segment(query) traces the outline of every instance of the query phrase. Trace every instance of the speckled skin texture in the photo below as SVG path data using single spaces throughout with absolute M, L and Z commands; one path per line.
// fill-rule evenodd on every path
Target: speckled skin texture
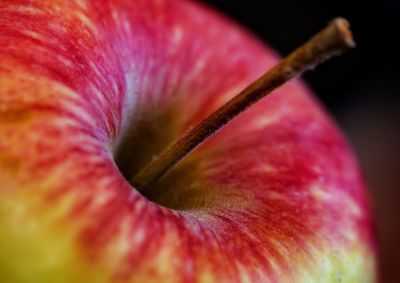
M 376 250 L 369 205 L 363 181 L 351 151 L 338 130 L 300 81 L 290 82 L 244 113 L 201 146 L 167 175 L 142 195 L 126 181 L 116 163 L 127 178 L 181 133 L 194 125 L 277 62 L 277 56 L 251 35 L 215 12 L 189 1 L 145 0 L 93 0 L 13 1 L 1 0 L 0 8 L 0 282 L 48 283 L 59 282 L 183 282 L 376 282 Z

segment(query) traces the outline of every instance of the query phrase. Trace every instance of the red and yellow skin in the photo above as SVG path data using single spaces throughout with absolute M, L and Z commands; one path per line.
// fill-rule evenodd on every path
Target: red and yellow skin
M 197 123 L 276 63 L 277 56 L 247 32 L 209 9 L 188 1 L 146 0 L 54 0 L 50 1 L 2 0 L 0 4 L 0 282 L 14 283 L 113 282 L 333 282 L 359 283 L 376 282 L 376 251 L 369 204 L 357 164 L 343 136 L 300 81 L 288 83 L 238 117 L 142 194 L 127 181 L 116 164 L 128 177 L 183 132 Z

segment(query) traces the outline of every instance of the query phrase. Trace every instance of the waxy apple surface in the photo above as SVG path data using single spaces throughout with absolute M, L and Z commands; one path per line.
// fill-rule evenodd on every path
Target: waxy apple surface
M 159 0 L 71 1 L 3 1 L 0 8 L 0 282 L 287 282 L 375 282 L 375 248 L 370 210 L 361 176 L 353 156 L 341 134 L 301 82 L 295 81 L 287 84 L 234 120 L 150 188 L 141 194 L 126 181 L 121 172 L 128 178 L 182 133 L 197 123 L 276 63 L 277 56 L 251 35 L 217 13 L 192 2 Z

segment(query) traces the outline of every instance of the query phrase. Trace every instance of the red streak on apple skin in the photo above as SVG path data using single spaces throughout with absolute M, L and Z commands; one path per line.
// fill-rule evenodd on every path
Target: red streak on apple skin
M 76 242 L 82 254 L 82 261 L 95 268 L 99 266 L 117 282 L 125 282 L 131 278 L 173 276 L 179 282 L 196 282 L 206 270 L 212 274 L 217 282 L 241 282 L 239 275 L 246 271 L 251 282 L 262 282 L 265 278 L 278 283 L 283 274 L 295 275 L 298 271 L 292 263 L 300 259 L 314 261 L 312 249 L 324 249 L 329 242 L 333 249 L 361 242 L 374 253 L 374 235 L 371 229 L 371 218 L 362 180 L 351 152 L 336 128 L 299 82 L 292 82 L 246 112 L 198 149 L 181 167 L 194 163 L 197 169 L 189 184 L 197 188 L 197 195 L 185 205 L 194 208 L 181 211 L 167 209 L 150 202 L 133 190 L 120 174 L 113 161 L 111 152 L 129 122 L 127 113 L 143 109 L 162 109 L 172 104 L 183 131 L 197 122 L 276 62 L 276 55 L 245 32 L 207 9 L 186 1 L 94 1 L 2 1 L 0 5 L 0 75 L 10 79 L 13 85 L 0 96 L 0 129 L 5 138 L 0 140 L 0 150 L 21 163 L 20 184 L 52 182 L 42 195 L 42 205 L 36 213 L 46 213 L 71 196 L 70 211 L 54 225 L 77 230 Z M 157 258 L 163 254 L 167 255 L 164 262 L 168 270 L 161 272 Z M 175 183 L 177 195 L 187 188 Z M 348 237 L 349 230 L 354 233 L 355 240 Z M 121 242 L 128 244 L 125 248 L 117 247 Z

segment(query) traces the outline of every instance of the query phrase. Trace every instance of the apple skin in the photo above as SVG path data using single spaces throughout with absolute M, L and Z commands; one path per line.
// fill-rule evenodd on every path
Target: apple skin
M 181 133 L 197 123 L 276 63 L 279 57 L 250 34 L 210 9 L 188 1 L 145 0 L 85 1 L 44 1 L 2 0 L 0 7 L 0 282 L 314 282 L 376 282 L 376 246 L 370 207 L 363 180 L 354 157 L 342 135 L 301 81 L 291 81 L 241 115 L 200 147 L 162 179 L 142 195 L 125 180 L 121 171 L 128 177 Z

